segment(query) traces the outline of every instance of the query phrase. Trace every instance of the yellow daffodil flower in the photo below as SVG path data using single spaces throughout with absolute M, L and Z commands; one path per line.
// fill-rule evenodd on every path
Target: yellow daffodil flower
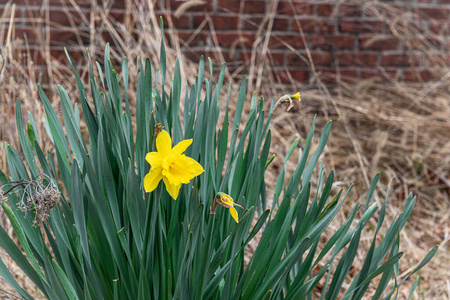
M 226 208 L 229 208 L 230 212 L 231 215 L 236 222 L 237 223 L 239 223 L 238 214 L 234 206 L 237 206 L 243 209 L 243 207 L 235 203 L 231 197 L 224 193 L 220 192 L 216 194 L 212 208 L 210 213 L 213 214 L 215 213 L 215 210 L 218 204 Z
M 163 130 L 158 135 L 156 139 L 156 146 L 157 152 L 149 152 L 146 156 L 146 161 L 151 165 L 151 169 L 144 179 L 144 187 L 146 192 L 151 192 L 155 190 L 161 180 L 163 180 L 167 191 L 174 200 L 177 199 L 181 185 L 189 183 L 190 180 L 204 172 L 203 167 L 195 160 L 182 154 L 190 145 L 192 143 L 192 139 L 184 140 L 180 142 L 172 148 L 172 143 L 171 138 L 167 132 Z
M 295 94 L 290 96 L 291 98 L 292 99 L 300 101 L 300 99 L 301 97 L 299 92 L 298 92 Z

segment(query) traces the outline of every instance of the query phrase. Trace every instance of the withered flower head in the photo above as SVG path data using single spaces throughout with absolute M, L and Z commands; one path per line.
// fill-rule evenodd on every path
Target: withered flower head
M 37 225 L 41 222 L 46 222 L 49 216 L 51 211 L 55 208 L 59 201 L 61 193 L 52 179 L 46 175 L 41 174 L 31 181 L 27 180 L 23 180 L 11 183 L 12 187 L 6 192 L 3 191 L 3 187 L 0 188 L 0 201 L 8 201 L 6 194 L 21 186 L 23 193 L 21 199 L 17 204 L 18 208 L 23 212 L 29 212 L 34 213 L 34 219 L 33 226 Z M 44 184 L 44 179 L 49 183 Z

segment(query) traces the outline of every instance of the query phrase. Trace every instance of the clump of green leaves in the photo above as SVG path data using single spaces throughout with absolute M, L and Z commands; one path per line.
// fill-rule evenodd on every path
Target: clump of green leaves
M 228 110 L 230 87 L 226 103 L 221 96 L 225 65 L 221 70 L 217 80 L 205 78 L 203 57 L 200 61 L 196 82 L 182 94 L 180 66 L 177 60 L 170 90 L 166 91 L 166 62 L 164 40 L 161 45 L 161 69 L 153 72 L 149 60 L 138 60 L 136 115 L 130 113 L 128 59 L 123 60 L 120 80 L 111 63 L 109 47 L 105 49 L 104 68 L 95 63 L 101 81 L 94 77 L 93 65 L 90 61 L 90 96 L 74 68 L 82 111 L 89 133 L 89 142 L 84 140 L 80 130 L 80 115 L 78 103 L 74 107 L 62 85 L 56 88 L 61 99 L 62 123 L 42 89 L 37 87 L 46 111 L 47 133 L 54 146 L 54 151 L 43 153 L 33 118 L 30 114 L 27 130 L 23 130 L 22 116 L 18 99 L 16 119 L 25 162 L 12 146 L 5 145 L 10 178 L 0 173 L 1 184 L 8 186 L 12 181 L 29 180 L 41 174 L 60 185 L 65 192 L 47 220 L 39 227 L 33 226 L 33 218 L 24 218 L 20 206 L 23 190 L 2 195 L 2 206 L 10 220 L 23 251 L 16 246 L 4 229 L 0 227 L 0 244 L 48 299 L 306 299 L 320 293 L 320 299 L 335 299 L 339 294 L 345 299 L 361 299 L 373 278 L 380 276 L 374 298 L 396 298 L 398 289 L 407 279 L 431 259 L 438 248 L 433 248 L 418 266 L 401 281 L 397 281 L 399 265 L 399 232 L 405 226 L 416 201 L 410 194 L 402 212 L 388 227 L 384 237 L 378 234 L 384 223 L 387 197 L 380 207 L 371 201 L 379 175 L 373 179 L 364 206 L 356 204 L 343 225 L 322 245 L 320 237 L 341 208 L 351 188 L 344 194 L 342 190 L 334 197 L 330 197 L 334 176 L 333 170 L 327 176 L 323 166 L 319 167 L 318 184 L 313 194 L 311 179 L 331 130 L 331 121 L 325 126 L 317 148 L 310 157 L 311 141 L 315 133 L 314 123 L 300 150 L 298 138 L 286 155 L 284 166 L 294 151 L 300 151 L 297 167 L 289 180 L 285 179 L 286 167 L 281 168 L 273 195 L 267 195 L 264 174 L 270 161 L 271 123 L 275 102 L 271 102 L 269 111 L 264 111 L 264 100 L 252 95 L 249 115 L 245 121 L 241 120 L 246 94 L 246 80 L 242 82 L 230 131 Z M 176 202 L 161 184 L 149 193 L 144 192 L 143 181 L 151 166 L 145 161 L 146 154 L 155 150 L 154 126 L 161 123 L 176 144 L 185 139 L 193 139 L 192 145 L 184 153 L 202 165 L 205 171 L 189 183 L 181 185 Z M 343 289 L 366 227 L 376 213 L 379 219 L 361 269 L 348 288 Z M 238 224 L 225 208 L 209 214 L 218 192 L 226 194 L 247 209 L 240 211 Z M 21 288 L 1 260 L 0 274 L 23 298 L 32 299 L 26 290 Z M 260 230 L 261 238 L 248 264 L 243 263 L 247 245 Z M 220 105 L 224 106 L 225 116 L 223 124 L 218 124 Z M 273 197 L 273 207 L 267 208 L 267 197 Z M 246 122 L 243 131 L 238 130 L 240 122 Z M 321 289 L 314 289 L 322 278 Z M 209 74 L 214 74 L 209 60 Z M 180 106 L 182 102 L 184 109 L 180 118 Z

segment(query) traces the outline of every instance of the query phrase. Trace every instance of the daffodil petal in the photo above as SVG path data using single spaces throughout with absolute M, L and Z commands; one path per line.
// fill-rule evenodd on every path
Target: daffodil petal
M 193 169 L 193 171 L 192 176 L 195 177 L 203 173 L 204 171 L 203 167 L 196 161 L 195 160 L 191 158 L 191 166 Z
M 160 166 L 162 161 L 161 155 L 157 152 L 148 152 L 145 158 L 147 162 L 151 165 L 151 167 L 155 168 Z
M 239 223 L 238 214 L 235 208 L 234 207 L 230 207 L 230 209 L 229 207 L 230 213 L 233 218 L 236 222 L 237 223 Z
M 156 146 L 158 153 L 165 157 L 166 156 L 170 153 L 171 149 L 171 139 L 169 135 L 166 131 L 162 130 L 158 135 L 156 139 Z
M 231 207 L 235 206 L 234 205 L 233 199 L 228 195 L 226 194 L 222 194 L 220 197 L 221 200 L 223 204 L 225 204 Z
M 192 143 L 192 139 L 187 139 L 189 140 L 184 140 L 180 142 L 172 148 L 172 152 L 176 153 L 181 155 Z
M 165 178 L 167 177 L 163 177 L 163 180 L 167 191 L 174 200 L 176 200 L 178 196 L 180 188 L 181 188 L 181 184 L 178 184 L 178 185 L 170 183 L 168 179 Z
M 157 187 L 159 183 L 162 178 L 162 171 L 160 167 L 156 167 L 158 168 L 151 168 L 149 172 L 144 178 L 144 188 L 146 192 L 152 192 Z

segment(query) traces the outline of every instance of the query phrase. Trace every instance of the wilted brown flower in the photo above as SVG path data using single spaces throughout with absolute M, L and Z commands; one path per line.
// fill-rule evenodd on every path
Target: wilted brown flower
M 0 189 L 0 203 L 8 201 L 8 199 L 3 189 L 3 186 L 1 186 Z
M 44 174 L 41 174 L 33 180 L 29 181 L 27 180 L 23 180 L 11 183 L 12 187 L 6 192 L 4 192 L 3 187 L 0 187 L 0 201 L 8 201 L 6 194 L 21 186 L 23 193 L 21 199 L 17 204 L 18 208 L 23 212 L 30 212 L 34 213 L 34 219 L 33 226 L 37 225 L 41 222 L 47 221 L 51 211 L 55 208 L 59 201 L 61 193 L 51 178 Z M 48 181 L 50 183 L 44 184 L 44 180 Z

